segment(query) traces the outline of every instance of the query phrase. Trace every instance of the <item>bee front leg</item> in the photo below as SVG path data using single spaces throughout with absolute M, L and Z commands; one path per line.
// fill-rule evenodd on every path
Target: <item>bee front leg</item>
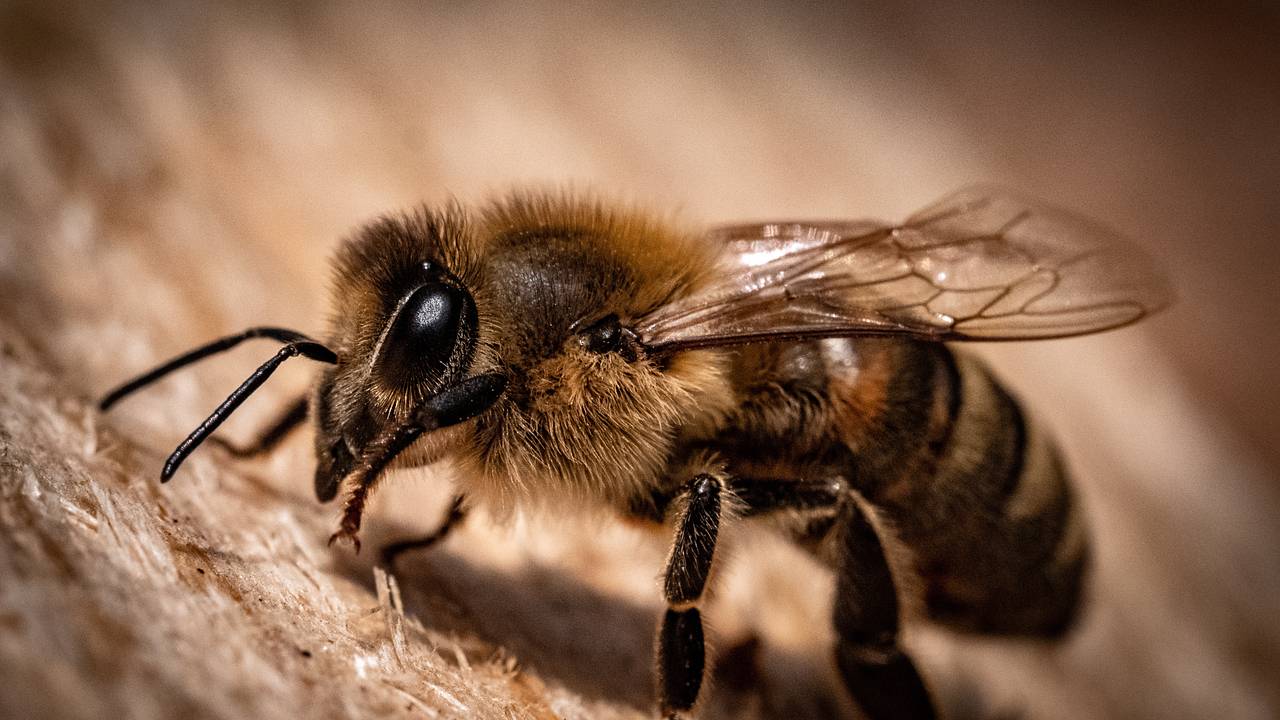
M 679 519 L 676 537 L 664 574 L 664 596 L 669 607 L 662 620 L 657 643 L 657 667 L 659 703 L 664 718 L 679 718 L 695 705 L 701 687 L 705 666 L 705 647 L 701 616 L 696 604 L 701 600 L 712 566 L 722 515 L 725 480 L 703 472 L 689 481 L 682 493 L 686 502 Z
M 929 694 L 913 662 L 899 647 L 899 605 L 895 585 L 878 534 L 857 502 L 848 502 L 836 530 L 837 559 L 834 623 L 839 637 L 836 648 L 837 664 L 848 688 L 868 717 L 874 720 L 931 720 L 936 714 Z
M 394 570 L 395 562 L 401 555 L 407 552 L 431 548 L 441 542 L 467 518 L 468 510 L 464 504 L 466 499 L 463 494 L 455 494 L 439 526 L 430 534 L 422 537 L 397 541 L 384 547 L 381 552 L 382 563 L 388 570 Z

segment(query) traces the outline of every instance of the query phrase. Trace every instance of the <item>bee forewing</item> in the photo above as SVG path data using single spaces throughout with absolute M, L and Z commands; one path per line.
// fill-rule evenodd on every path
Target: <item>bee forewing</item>
M 705 346 L 784 338 L 898 334 L 936 340 L 1012 340 L 1061 337 L 1105 330 L 1132 322 L 1167 305 L 1171 292 L 1148 258 L 1112 231 L 1073 214 L 996 189 L 977 187 L 960 191 L 924 209 L 897 226 L 868 222 L 779 222 L 729 226 L 710 231 L 708 241 L 723 245 L 715 279 L 695 294 L 662 307 L 640 319 L 636 328 L 643 342 L 654 348 Z

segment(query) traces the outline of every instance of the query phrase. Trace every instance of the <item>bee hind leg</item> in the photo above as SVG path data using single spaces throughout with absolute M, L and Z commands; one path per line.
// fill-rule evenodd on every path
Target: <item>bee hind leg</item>
M 898 645 L 899 607 L 895 586 L 881 542 L 873 526 L 856 502 L 847 502 L 843 518 L 837 527 L 837 559 L 834 622 L 838 637 L 835 651 L 837 663 L 846 686 L 871 720 L 925 720 L 937 717 L 931 698 L 913 662 Z
M 914 664 L 898 645 L 899 606 L 895 584 L 878 535 L 841 478 L 811 480 L 723 477 L 703 473 L 694 477 L 683 489 L 684 506 L 679 517 L 677 534 L 664 576 L 664 595 L 669 606 L 660 625 L 658 644 L 658 691 L 663 718 L 678 718 L 695 706 L 705 669 L 705 643 L 698 605 L 711 571 L 726 495 L 731 494 L 743 516 L 753 516 L 778 511 L 807 511 L 814 514 L 813 533 L 836 532 L 838 561 L 834 622 L 839 638 L 835 650 L 837 663 L 848 690 L 871 720 L 932 720 L 936 715 L 931 697 Z
M 808 520 L 796 541 L 817 542 L 835 532 L 837 585 L 833 620 L 839 636 L 835 650 L 837 663 L 848 690 L 871 720 L 922 720 L 936 717 L 930 697 L 911 659 L 898 647 L 899 608 L 896 590 L 879 537 L 853 496 L 845 479 L 839 476 L 807 480 L 779 478 L 732 478 L 731 489 L 748 517 L 781 511 L 802 513 Z

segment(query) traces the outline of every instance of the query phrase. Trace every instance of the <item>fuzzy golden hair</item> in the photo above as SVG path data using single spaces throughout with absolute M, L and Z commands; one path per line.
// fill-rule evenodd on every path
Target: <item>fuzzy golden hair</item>
M 699 236 L 643 212 L 564 192 L 516 192 L 471 212 L 457 203 L 383 218 L 365 227 L 341 246 L 334 260 L 332 341 L 342 360 L 319 390 L 329 394 L 333 432 L 351 432 L 351 425 L 399 417 L 435 387 L 393 388 L 377 382 L 367 370 L 376 344 L 424 261 L 443 265 L 468 289 L 476 303 L 479 327 L 469 373 L 507 371 L 511 381 L 505 396 L 465 436 L 450 434 L 468 491 L 501 513 L 519 500 L 565 498 L 611 502 L 643 492 L 665 470 L 677 433 L 700 428 L 711 434 L 734 403 L 723 352 L 704 350 L 630 361 L 615 353 L 593 353 L 576 343 L 574 328 L 612 314 L 625 322 L 700 286 L 709 275 L 716 248 L 708 247 Z M 405 453 L 398 465 L 421 464 L 445 452 L 435 442 Z

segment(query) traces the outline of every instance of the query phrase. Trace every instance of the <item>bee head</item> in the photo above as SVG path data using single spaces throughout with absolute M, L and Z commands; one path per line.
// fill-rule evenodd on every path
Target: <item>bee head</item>
M 317 493 L 323 498 L 331 497 L 342 479 L 377 434 L 406 420 L 432 396 L 474 374 L 480 331 L 477 303 L 472 289 L 480 286 L 480 268 L 465 214 L 454 205 L 439 212 L 419 211 L 412 214 L 385 217 L 365 226 L 340 246 L 334 261 L 330 339 L 339 357 L 337 365 L 324 371 L 313 399 L 317 423 Z M 426 460 L 425 451 L 438 452 L 453 434 L 443 431 L 429 443 L 421 443 L 397 461 L 402 464 L 419 464 Z
M 330 339 L 340 359 L 317 384 L 317 492 L 330 498 L 343 477 L 358 467 L 370 448 L 380 448 L 421 409 L 455 396 L 460 383 L 474 390 L 477 421 L 433 430 L 402 448 L 394 463 L 399 467 L 422 465 L 449 454 L 468 479 L 468 494 L 506 505 L 516 491 L 556 486 L 580 495 L 631 491 L 658 470 L 679 428 L 722 412 L 723 357 L 702 349 L 668 357 L 650 356 L 630 327 L 632 319 L 682 293 L 708 271 L 711 254 L 694 237 L 641 214 L 567 196 L 516 194 L 469 217 L 459 208 L 387 218 L 366 226 L 342 246 L 335 261 L 334 312 Z

